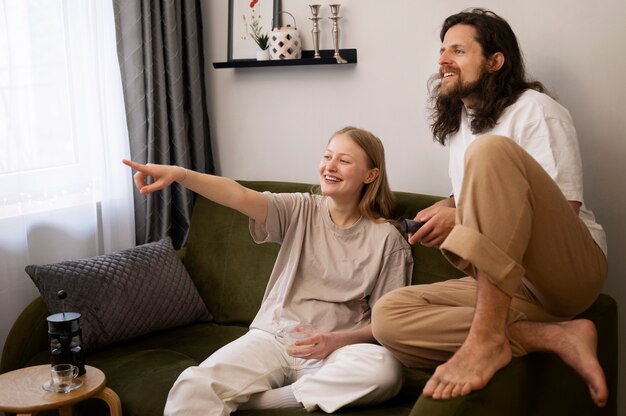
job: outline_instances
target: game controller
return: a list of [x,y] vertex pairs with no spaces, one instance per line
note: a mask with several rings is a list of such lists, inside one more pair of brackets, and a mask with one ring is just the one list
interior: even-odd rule
[[402,229],[404,233],[408,234],[412,234],[416,232],[423,224],[424,226],[424,222],[417,221],[408,219],[404,219],[403,221],[402,219]]

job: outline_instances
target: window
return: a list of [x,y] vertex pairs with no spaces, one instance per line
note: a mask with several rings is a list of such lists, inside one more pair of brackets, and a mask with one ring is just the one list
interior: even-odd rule
[[103,107],[108,99],[105,87],[108,75],[102,61],[108,58],[98,49],[106,39],[100,31],[107,30],[112,33],[113,48],[106,49],[115,51],[113,28],[106,29],[96,13],[103,2],[67,2],[59,0],[0,0],[0,218],[103,199],[96,183],[102,183],[99,177],[106,168],[102,163],[103,141],[110,140],[106,135],[109,109]]

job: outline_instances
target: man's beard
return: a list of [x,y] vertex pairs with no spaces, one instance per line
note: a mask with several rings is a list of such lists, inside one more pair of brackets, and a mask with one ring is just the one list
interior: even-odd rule
[[462,99],[479,95],[483,88],[490,73],[484,69],[482,69],[479,79],[473,82],[464,82],[459,78],[453,85],[449,85],[445,91],[443,88],[440,80],[438,93],[439,97],[451,99]]

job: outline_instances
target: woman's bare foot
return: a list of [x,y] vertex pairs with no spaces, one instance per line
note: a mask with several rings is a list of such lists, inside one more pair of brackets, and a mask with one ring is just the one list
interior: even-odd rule
[[429,380],[423,390],[424,394],[435,399],[446,399],[466,395],[473,391],[481,389],[489,382],[496,372],[508,364],[512,357],[511,349],[507,338],[502,334],[485,333],[481,336],[471,331],[468,337],[458,351],[445,363],[437,367],[433,375]]

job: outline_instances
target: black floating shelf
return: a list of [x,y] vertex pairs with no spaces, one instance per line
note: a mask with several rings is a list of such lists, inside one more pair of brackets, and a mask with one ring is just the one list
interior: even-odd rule
[[[214,62],[213,65],[215,69],[224,68],[239,68],[262,67],[280,67],[287,66],[310,65],[337,65],[337,61],[333,56],[335,50],[320,50],[320,58],[314,58],[314,51],[310,50],[302,51],[302,59],[275,60],[258,61],[254,59],[247,59],[233,60],[225,62]],[[343,59],[347,61],[347,64],[357,64],[357,49],[341,49],[340,54]]]

